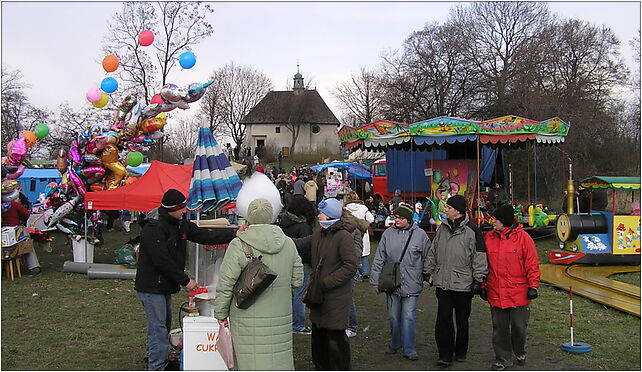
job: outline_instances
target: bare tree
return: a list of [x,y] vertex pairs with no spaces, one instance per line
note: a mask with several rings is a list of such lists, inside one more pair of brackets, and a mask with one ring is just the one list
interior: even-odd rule
[[378,85],[378,80],[375,74],[362,66],[358,75],[352,74],[348,81],[338,84],[332,93],[341,103],[344,115],[348,122],[356,124],[355,126],[363,125],[384,118],[381,112],[381,105],[382,95],[380,94],[381,90]]
[[50,131],[48,136],[44,139],[44,143],[47,147],[48,151],[48,158],[55,158],[59,149],[62,148],[68,149],[72,141],[78,139],[80,134],[90,130],[92,126],[97,125],[105,121],[106,117],[110,114],[108,109],[98,110],[94,108],[87,108],[77,111],[73,109],[66,102],[58,107],[58,114],[54,117],[50,117]]
[[[37,124],[46,122],[46,120],[51,114],[45,110],[35,107],[29,102],[25,91],[29,86],[23,80],[23,74],[19,69],[13,70],[6,66],[2,66],[1,103],[2,152],[3,155],[6,154],[6,146],[9,141],[17,139],[23,131],[29,131],[34,129]],[[43,144],[40,140],[30,153],[30,157],[36,149]]]
[[239,66],[231,62],[213,72],[211,79],[215,80],[214,84],[210,86],[201,100],[201,116],[205,117],[209,126],[219,134],[218,128],[225,125],[237,148],[240,148],[245,138],[246,132],[245,126],[239,123],[250,111],[272,88],[272,83],[266,75],[249,66]]
[[168,154],[168,158],[175,162],[180,162],[186,159],[194,157],[198,137],[198,133],[200,125],[197,119],[183,117],[179,117],[166,129],[166,145],[165,149]]
[[[167,83],[167,77],[176,64],[179,54],[188,50],[208,37],[213,33],[212,25],[206,21],[207,15],[213,11],[209,5],[198,2],[124,2],[122,11],[113,16],[113,21],[109,23],[110,32],[106,35],[103,41],[103,52],[114,54],[119,58],[120,66],[118,73],[119,78],[127,83],[121,91],[129,89],[139,93],[139,99],[144,100],[147,105],[151,97]],[[154,42],[151,46],[143,47],[138,43],[138,34],[145,29],[151,30],[155,36]]]
[[459,26],[453,29],[458,30],[466,55],[482,78],[479,82],[481,100],[486,103],[480,113],[484,116],[493,116],[504,115],[513,109],[508,100],[517,77],[528,75],[536,70],[545,57],[538,46],[543,42],[549,30],[546,26],[550,24],[551,19],[547,3],[525,2],[477,2],[467,6],[457,6],[450,17]]

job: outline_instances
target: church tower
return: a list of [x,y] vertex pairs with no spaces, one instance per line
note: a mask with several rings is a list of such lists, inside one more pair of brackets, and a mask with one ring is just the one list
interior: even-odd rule
[[298,95],[302,94],[305,89],[304,85],[303,76],[300,74],[299,69],[299,64],[297,60],[297,72],[294,76],[294,83],[293,87],[294,95]]

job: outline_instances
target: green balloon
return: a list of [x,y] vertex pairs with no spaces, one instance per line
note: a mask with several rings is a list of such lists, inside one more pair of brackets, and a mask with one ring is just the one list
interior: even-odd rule
[[128,166],[136,167],[140,165],[143,161],[143,154],[137,151],[133,151],[135,152],[130,152],[127,156],[126,161]]
[[47,136],[49,132],[49,129],[47,125],[45,124],[37,124],[35,128],[34,132],[37,138],[37,139],[41,139]]

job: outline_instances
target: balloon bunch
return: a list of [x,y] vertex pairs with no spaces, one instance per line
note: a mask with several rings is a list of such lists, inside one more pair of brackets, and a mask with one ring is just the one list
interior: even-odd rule
[[7,145],[7,156],[2,158],[2,164],[9,174],[5,176],[9,179],[15,179],[19,177],[24,173],[25,167],[22,163],[26,158],[31,147],[38,141],[46,137],[49,133],[49,127],[45,124],[38,124],[33,131],[24,131],[18,139],[10,141]]
[[[201,99],[214,80],[203,83],[193,83],[183,87],[172,84],[167,84],[161,88],[159,94],[154,95],[148,105],[140,101],[136,93],[125,96],[109,118],[109,123],[103,127],[99,125],[90,125],[72,141],[68,150],[60,149],[57,157],[56,166],[62,177],[60,184],[50,184],[42,197],[42,203],[53,211],[47,223],[49,227],[55,225],[62,231],[72,234],[79,226],[64,216],[76,209],[82,209],[82,200],[86,192],[114,189],[127,182],[126,164],[133,167],[139,166],[143,160],[142,151],[148,151],[164,134],[162,130],[167,123],[166,113],[176,108],[189,109],[189,104]],[[118,90],[118,81],[112,77],[105,77],[99,87],[92,87],[86,93],[86,98],[94,107],[103,108],[109,103],[110,95]],[[116,55],[106,55],[101,64],[107,74],[118,70],[120,62]],[[185,69],[195,66],[196,58],[192,52],[185,52],[179,56],[179,64]],[[138,43],[145,48],[154,42],[154,34],[147,29],[138,34]],[[100,219],[95,215],[89,222],[97,227]]]

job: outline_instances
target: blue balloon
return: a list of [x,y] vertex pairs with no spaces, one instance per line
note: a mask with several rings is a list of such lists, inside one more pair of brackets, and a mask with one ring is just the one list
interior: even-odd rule
[[189,52],[185,52],[180,55],[179,60],[181,67],[185,69],[189,69],[193,67],[195,65],[196,61],[196,57],[193,53],[188,51]]
[[101,89],[106,93],[112,93],[117,90],[118,86],[118,84],[117,80],[111,77],[106,77],[101,83]]

